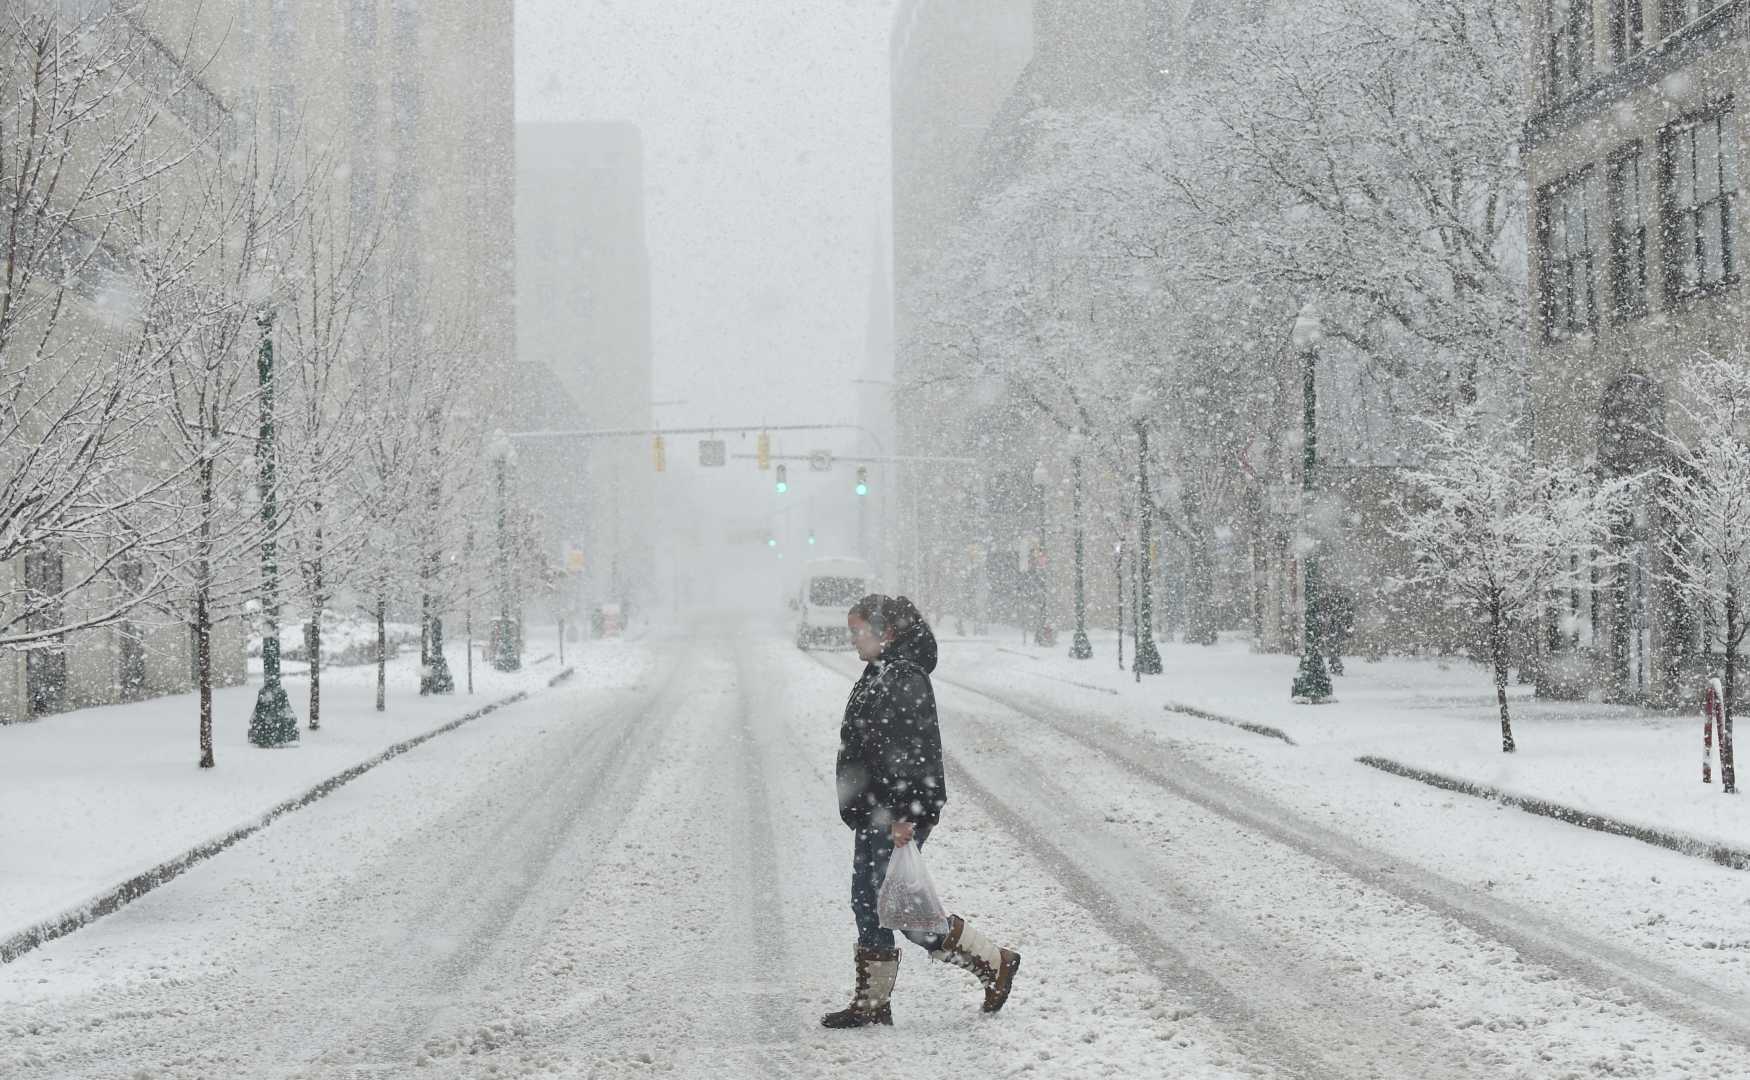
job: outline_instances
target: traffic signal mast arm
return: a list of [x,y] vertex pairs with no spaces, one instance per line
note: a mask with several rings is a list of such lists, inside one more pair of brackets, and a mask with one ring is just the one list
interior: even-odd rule
[[700,434],[756,434],[765,432],[814,431],[857,431],[869,436],[879,447],[883,443],[877,434],[857,424],[808,424],[804,425],[720,425],[682,428],[672,427],[622,428],[585,430],[538,430],[507,433],[506,437],[514,441],[571,440]]
[[[859,456],[835,454],[832,461],[865,464],[940,463],[970,465],[978,465],[978,459],[965,457],[918,455],[910,456]],[[811,455],[790,455],[774,454],[769,458],[773,462],[808,462],[812,460]],[[732,454],[732,458],[738,460],[756,460],[756,454]]]

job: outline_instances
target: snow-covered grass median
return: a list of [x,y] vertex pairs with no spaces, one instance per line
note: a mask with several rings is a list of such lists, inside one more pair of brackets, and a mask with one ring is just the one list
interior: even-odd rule
[[1701,721],[1698,703],[1693,715],[1598,703],[1534,699],[1529,686],[1510,686],[1519,749],[1512,755],[1501,753],[1498,714],[1490,674],[1484,666],[1459,659],[1393,657],[1376,662],[1347,657],[1345,675],[1335,678],[1335,700],[1315,707],[1289,701],[1296,657],[1253,654],[1242,640],[1206,647],[1163,644],[1165,672],[1137,683],[1129,672],[1117,670],[1110,635],[1097,638],[1095,660],[1070,661],[1062,649],[1044,650],[1018,643],[1018,636],[948,644],[963,655],[947,668],[975,679],[1005,680],[1073,708],[1159,716],[1163,731],[1193,735],[1214,718],[1264,734],[1279,733],[1300,748],[1349,758],[1377,757],[1528,800],[1538,800],[1696,840],[1698,852],[1711,847],[1750,849],[1750,801],[1722,796],[1716,772],[1714,784],[1701,784]]

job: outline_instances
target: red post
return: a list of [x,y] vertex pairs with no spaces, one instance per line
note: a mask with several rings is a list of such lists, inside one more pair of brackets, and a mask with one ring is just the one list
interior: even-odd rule
[[1712,678],[1709,683],[1704,695],[1704,752],[1702,766],[1702,780],[1704,784],[1711,783],[1711,763],[1715,727],[1721,727],[1723,735],[1723,720],[1722,687],[1719,679]]

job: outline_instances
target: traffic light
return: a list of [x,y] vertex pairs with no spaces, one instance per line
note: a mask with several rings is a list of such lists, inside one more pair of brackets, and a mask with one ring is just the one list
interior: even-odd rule
[[769,548],[777,548],[778,542],[775,536],[769,535],[767,542]]
[[666,450],[664,437],[659,434],[653,438],[652,451],[655,471],[661,473],[666,471]]
[[787,467],[781,464],[776,467],[776,480],[775,487],[777,493],[782,494],[788,492],[787,471]]
[[868,472],[867,467],[861,466],[857,468],[855,493],[858,497],[867,496],[869,490],[868,483]]
[[810,529],[807,536],[807,541],[808,545],[812,546],[816,544],[816,537],[814,531]]
[[769,433],[762,432],[758,435],[756,452],[757,468],[761,471],[768,471],[771,466],[771,441]]

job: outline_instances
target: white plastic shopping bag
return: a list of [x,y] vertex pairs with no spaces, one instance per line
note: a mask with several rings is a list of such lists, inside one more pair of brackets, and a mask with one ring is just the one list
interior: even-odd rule
[[947,914],[926,869],[915,841],[896,848],[891,858],[878,897],[879,924],[884,928],[901,931],[915,931],[941,934],[949,931]]

